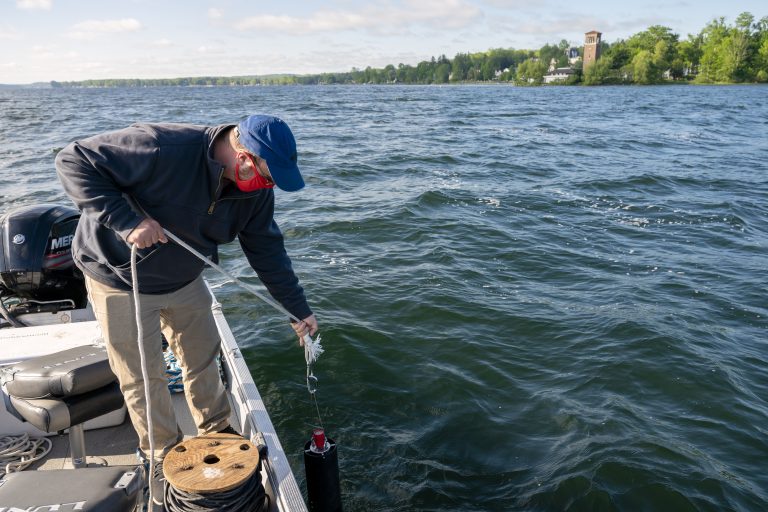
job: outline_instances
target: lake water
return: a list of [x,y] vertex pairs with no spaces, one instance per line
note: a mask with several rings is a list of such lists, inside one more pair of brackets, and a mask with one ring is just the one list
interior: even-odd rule
[[[325,352],[316,366],[320,412],[328,433],[338,442],[345,510],[524,511],[764,511],[768,502],[768,86],[571,88],[368,86],[309,87],[0,90],[0,188],[3,208],[45,201],[67,202],[52,167],[55,152],[72,140],[141,120],[215,124],[234,121],[248,113],[269,112],[285,118],[296,133],[307,188],[296,194],[277,192],[277,215],[292,259],[320,321]],[[217,290],[302,487],[301,449],[317,419],[305,386],[303,355],[284,319],[230,283]],[[236,243],[222,248],[223,265],[244,277],[252,275]]]

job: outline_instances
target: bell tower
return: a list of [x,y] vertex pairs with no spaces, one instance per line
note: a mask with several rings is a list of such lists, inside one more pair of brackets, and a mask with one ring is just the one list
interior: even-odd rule
[[601,32],[595,31],[593,30],[585,34],[584,52],[583,61],[583,68],[585,69],[597,60],[599,59],[600,55]]

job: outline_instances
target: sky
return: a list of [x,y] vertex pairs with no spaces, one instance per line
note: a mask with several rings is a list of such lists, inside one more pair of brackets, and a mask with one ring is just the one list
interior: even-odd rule
[[239,0],[0,0],[0,84],[7,84],[111,78],[167,78],[197,76],[231,76],[288,73],[301,74],[384,67],[388,64],[414,64],[443,54],[452,59],[458,53],[485,51],[492,48],[538,49],[545,43],[557,44],[564,39],[576,46],[582,44],[585,32],[598,29],[608,43],[628,37],[653,25],[665,25],[684,38],[690,33],[698,33],[709,21],[723,16],[731,24],[741,12],[749,11],[758,19],[768,15],[766,0],[668,0],[638,0],[620,2],[607,0],[330,0],[326,1],[294,0],[271,1]]

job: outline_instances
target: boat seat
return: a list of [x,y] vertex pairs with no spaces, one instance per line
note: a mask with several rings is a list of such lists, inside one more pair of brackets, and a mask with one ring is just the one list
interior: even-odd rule
[[59,432],[69,429],[69,438],[73,465],[77,468],[86,467],[86,459],[83,423],[121,408],[125,402],[115,377],[109,367],[105,349],[98,347],[89,346],[74,348],[28,360],[5,369],[2,378],[10,403],[9,410],[21,419],[46,432]]
[[34,399],[39,398],[76,396],[100,388],[117,380],[110,369],[105,348],[97,346],[81,346],[26,360],[3,369],[2,380],[8,394],[20,398]]
[[121,408],[124,402],[123,396],[116,381],[103,387],[84,394],[59,398],[53,397],[49,398],[33,399],[22,398],[10,395],[10,403],[18,414],[25,420],[37,428],[46,432],[59,432],[84,423],[89,420]]
[[19,472],[7,474],[0,485],[0,510],[18,511],[81,510],[96,512],[131,512],[135,510],[143,492],[145,478],[142,466],[111,466],[87,468],[78,470],[69,469]]

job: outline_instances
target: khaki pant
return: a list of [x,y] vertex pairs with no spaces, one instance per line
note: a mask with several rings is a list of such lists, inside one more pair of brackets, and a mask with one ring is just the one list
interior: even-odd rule
[[[182,369],[185,396],[199,434],[220,430],[229,425],[230,408],[215,359],[220,350],[220,339],[211,310],[212,298],[202,278],[198,277],[195,281],[175,292],[161,295],[140,294],[140,301],[144,349],[146,355],[154,435],[155,457],[160,458],[183,437],[177,424],[170,396],[162,351],[161,331],[165,336]],[[139,437],[139,446],[145,455],[149,455],[149,444],[144,384],[138,345],[133,294],[104,285],[86,276],[86,284],[92,305],[105,342],[111,367],[118,379],[132,423]]]

